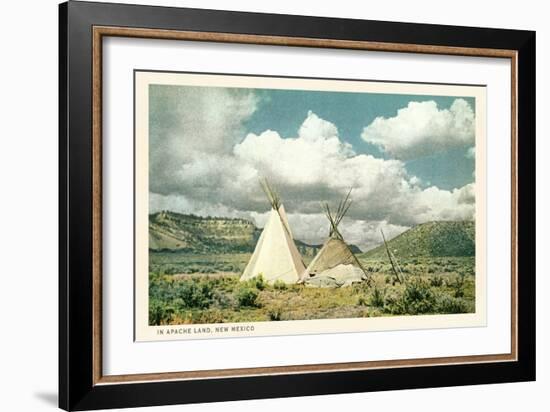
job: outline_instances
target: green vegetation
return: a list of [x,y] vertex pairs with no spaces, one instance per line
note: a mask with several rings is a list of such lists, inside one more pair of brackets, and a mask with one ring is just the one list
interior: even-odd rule
[[385,289],[380,289],[379,287],[375,286],[370,297],[370,305],[374,307],[383,307],[385,303],[385,297],[384,295]]
[[[472,222],[442,222],[420,225],[389,241],[388,245],[398,260],[406,280],[402,283],[396,280],[385,250],[375,249],[365,253],[357,253],[357,257],[372,279],[372,285],[362,283],[340,288],[320,288],[301,285],[288,285],[280,281],[270,285],[260,276],[241,283],[239,278],[250,258],[258,232],[251,223],[241,219],[202,218],[166,212],[150,216],[150,234],[160,233],[159,226],[166,232],[176,233],[180,241],[190,233],[189,242],[198,241],[196,246],[152,248],[149,254],[149,321],[151,325],[295,320],[433,314],[472,313],[475,309],[475,289],[474,226]],[[307,266],[317,250],[308,246],[309,253],[301,253]]]
[[[398,258],[431,257],[444,257],[475,256],[475,223],[472,221],[445,221],[443,222],[431,222],[418,225],[387,242],[390,249]],[[365,253],[367,257],[372,258],[384,259],[387,255],[383,245]]]
[[[167,262],[167,257],[161,254],[162,265],[153,258],[157,268],[182,266],[185,262],[190,263],[194,273],[169,274],[158,270],[150,274],[150,304],[149,319],[151,324],[215,323],[232,322],[340,318],[432,314],[471,313],[475,308],[474,257],[428,258],[403,259],[400,264],[408,270],[408,280],[404,284],[392,283],[391,266],[386,260],[366,259],[363,254],[359,256],[361,262],[373,277],[373,285],[360,284],[343,288],[317,288],[300,285],[289,285],[279,282],[269,286],[260,276],[244,282],[239,281],[240,271],[202,274],[203,269],[217,265],[245,265],[249,255],[205,256],[201,255],[200,266],[198,256],[188,256],[188,261],[181,256],[176,258],[177,264]],[[171,253],[174,258],[179,254]]]
[[194,254],[182,252],[149,252],[149,271],[157,273],[170,275],[177,274],[201,274],[242,273],[252,253],[228,254]]

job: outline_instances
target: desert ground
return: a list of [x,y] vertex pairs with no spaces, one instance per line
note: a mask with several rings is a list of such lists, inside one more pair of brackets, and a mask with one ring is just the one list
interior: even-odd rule
[[[475,311],[475,260],[473,256],[461,257],[424,257],[400,259],[400,264],[405,278],[402,283],[394,276],[389,260],[379,257],[373,258],[364,253],[357,255],[372,282],[360,282],[349,287],[331,288],[308,287],[301,284],[288,285],[283,283],[268,284],[260,276],[242,283],[239,278],[251,255],[247,253],[209,254],[197,254],[177,252],[151,252],[149,259],[150,276],[149,289],[149,324],[155,325],[266,321],[348,318],[411,315],[471,313]],[[305,265],[309,263],[312,257],[304,257]]]

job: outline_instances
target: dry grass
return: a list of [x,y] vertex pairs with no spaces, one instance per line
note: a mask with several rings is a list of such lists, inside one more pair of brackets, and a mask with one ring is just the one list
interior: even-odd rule
[[[347,318],[404,315],[414,315],[426,313],[468,313],[474,311],[475,293],[474,258],[436,258],[410,259],[401,263],[408,280],[405,284],[396,282],[389,264],[382,260],[362,260],[362,264],[370,273],[374,281],[370,287],[363,283],[349,287],[332,289],[306,287],[302,285],[269,285],[259,279],[239,283],[239,272],[223,270],[225,265],[237,265],[246,260],[243,256],[226,255],[229,262],[220,260],[220,255],[211,258],[194,256],[189,262],[194,274],[166,274],[159,271],[150,274],[150,324],[212,323]],[[212,259],[221,269],[213,273],[199,274]],[[181,255],[177,263],[182,268]]]

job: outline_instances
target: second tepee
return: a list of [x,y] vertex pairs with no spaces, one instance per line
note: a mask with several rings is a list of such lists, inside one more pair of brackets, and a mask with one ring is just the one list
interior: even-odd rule
[[300,281],[309,286],[326,287],[334,287],[349,286],[355,283],[371,280],[358,259],[344,239],[338,228],[338,226],[348,210],[351,204],[350,197],[351,189],[347,195],[340,203],[334,215],[329,208],[328,204],[324,204],[325,213],[330,223],[329,236],[322,247],[303,273],[302,273]]
[[252,256],[247,265],[240,279],[247,280],[260,275],[269,283],[273,283],[279,281],[289,284],[298,282],[305,269],[301,256],[294,242],[284,207],[281,202],[280,198],[265,179],[261,184],[271,204],[272,208],[269,214],[268,219],[259,238]]

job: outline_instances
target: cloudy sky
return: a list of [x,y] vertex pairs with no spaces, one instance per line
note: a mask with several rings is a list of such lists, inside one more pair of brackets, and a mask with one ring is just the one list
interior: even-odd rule
[[267,177],[281,194],[295,237],[308,243],[321,244],[328,234],[328,224],[320,208],[321,200],[334,205],[352,188],[352,205],[340,228],[346,240],[366,250],[381,243],[380,228],[391,238],[414,225],[428,221],[474,219],[474,179],[475,103],[474,98],[357,93],[150,85],[150,131],[149,146],[150,168],[150,212],[169,210],[208,216],[245,217],[262,227],[270,207],[259,185],[259,178]]

